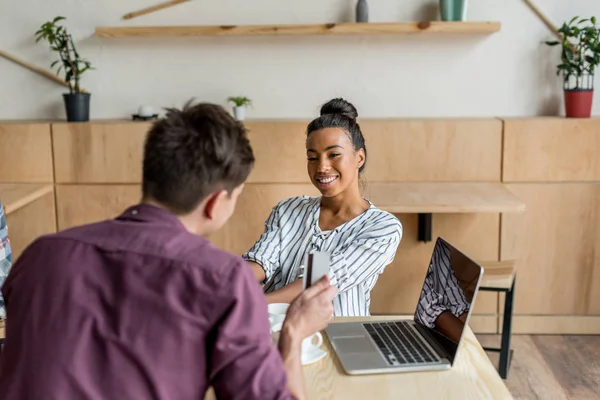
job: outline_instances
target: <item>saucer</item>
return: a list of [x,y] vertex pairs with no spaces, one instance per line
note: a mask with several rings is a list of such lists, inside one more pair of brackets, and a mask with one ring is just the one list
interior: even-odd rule
[[324,351],[319,348],[315,347],[310,352],[304,353],[301,354],[301,362],[303,366],[305,366],[316,362],[320,360],[326,356],[327,352]]
[[144,114],[144,116],[137,114],[133,114],[132,117],[133,120],[141,120],[145,121],[158,118],[158,114],[156,114],[145,116]]

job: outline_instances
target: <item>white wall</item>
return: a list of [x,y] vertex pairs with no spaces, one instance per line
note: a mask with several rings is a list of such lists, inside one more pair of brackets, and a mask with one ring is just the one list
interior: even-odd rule
[[[157,107],[180,106],[190,98],[224,104],[228,95],[247,95],[255,101],[248,118],[308,118],[317,115],[319,106],[331,97],[344,96],[356,105],[362,117],[522,116],[563,113],[561,83],[554,73],[559,51],[540,44],[552,36],[522,0],[470,0],[469,16],[470,20],[500,20],[503,30],[491,36],[424,36],[197,38],[97,38],[92,35],[96,26],[135,25],[305,23],[348,21],[352,18],[355,0],[196,0],[128,21],[120,19],[123,14],[158,3],[163,0],[0,0],[0,48],[46,68],[54,58],[45,44],[35,44],[33,34],[41,24],[57,15],[64,15],[83,56],[91,60],[97,69],[84,76],[82,85],[92,92],[92,118],[128,118],[142,102]],[[0,58],[0,119],[64,118],[62,87]],[[428,19],[432,9],[436,14],[436,2],[428,0],[369,0],[371,21],[406,21]],[[600,16],[600,0],[536,0],[539,5],[557,25],[575,15]],[[600,99],[597,95],[593,113],[600,114]]]

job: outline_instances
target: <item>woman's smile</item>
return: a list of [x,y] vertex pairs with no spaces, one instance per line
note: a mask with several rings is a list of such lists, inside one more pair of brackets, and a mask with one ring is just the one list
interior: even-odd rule
[[321,189],[325,189],[329,187],[338,179],[338,175],[319,175],[315,177],[315,181],[319,184],[318,185]]

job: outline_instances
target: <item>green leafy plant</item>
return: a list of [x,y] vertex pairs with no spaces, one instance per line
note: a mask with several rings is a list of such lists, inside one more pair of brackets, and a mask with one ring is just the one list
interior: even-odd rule
[[[557,30],[563,37],[563,41],[546,41],[545,44],[552,46],[556,46],[560,44],[562,46],[561,59],[561,63],[557,65],[557,76],[562,72],[565,84],[565,89],[593,89],[593,78],[596,67],[600,64],[600,30],[596,25],[596,17],[586,18],[581,18],[577,16],[566,22]],[[569,86],[569,82],[575,82],[575,87]]]
[[59,16],[50,21],[44,23],[35,34],[36,38],[36,43],[43,39],[47,41],[51,49],[58,53],[60,59],[53,62],[50,67],[53,68],[58,65],[57,75],[64,71],[65,79],[69,87],[70,93],[80,93],[81,91],[79,83],[82,75],[87,71],[93,68],[88,60],[82,58],[77,51],[71,36],[65,27],[57,24],[59,22],[67,18]]
[[245,97],[228,97],[228,102],[232,103],[236,106],[239,107],[249,105],[247,106],[252,106],[252,102],[249,98]]

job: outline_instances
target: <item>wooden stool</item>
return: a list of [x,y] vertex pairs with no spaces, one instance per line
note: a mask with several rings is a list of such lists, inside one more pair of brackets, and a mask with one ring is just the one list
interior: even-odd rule
[[500,353],[499,368],[499,373],[503,380],[507,378],[513,351],[511,347],[512,318],[513,314],[514,292],[516,277],[516,267],[514,261],[496,261],[494,262],[480,262],[484,269],[484,273],[481,282],[480,291],[486,291],[505,292],[503,323],[500,348],[488,348],[484,347],[484,350],[498,352]]

